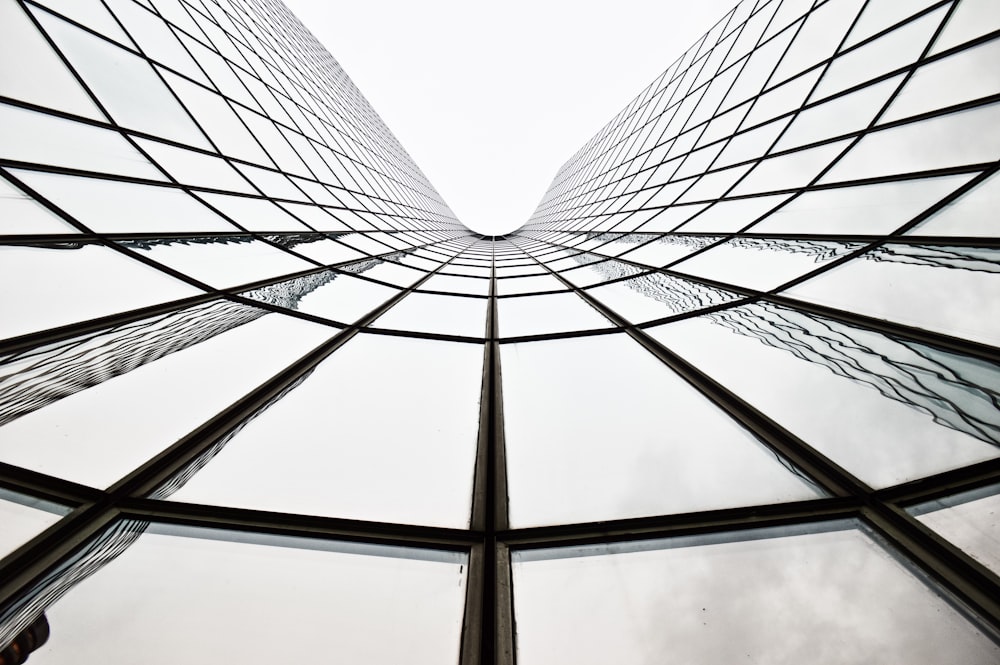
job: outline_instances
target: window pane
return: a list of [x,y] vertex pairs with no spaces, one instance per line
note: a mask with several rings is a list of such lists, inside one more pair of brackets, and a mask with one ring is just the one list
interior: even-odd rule
[[504,416],[511,526],[583,522],[807,499],[818,495],[811,485],[785,467],[779,458],[631,339],[620,334],[502,345]]
[[418,293],[411,293],[371,324],[374,327],[400,330],[464,336],[481,338],[485,336],[487,299],[483,298],[446,296]]
[[1000,250],[988,248],[886,244],[828,272],[788,290],[788,295],[868,315],[995,345],[1000,341]]
[[651,335],[871,486],[883,487],[1000,456],[1000,413],[993,406],[1000,383],[1000,366],[773,305],[761,303],[741,306],[649,330]]
[[949,540],[995,573],[1000,574],[1000,522],[995,518],[1000,508],[1000,486],[995,485],[939,500],[909,509],[922,522]]
[[173,498],[177,500],[388,522],[467,528],[470,519],[473,469],[477,438],[483,350],[479,345],[362,334],[346,343],[300,383],[246,424]]
[[842,664],[869,662],[874,654],[888,662],[931,664],[950,662],[987,665],[1000,659],[1000,648],[865,532],[846,524],[682,539],[518,553],[512,558],[518,665],[561,663],[587,664],[664,662],[722,664],[742,662]]
[[22,286],[0,291],[0,310],[5,313],[0,319],[0,338],[11,337],[196,295],[200,291],[159,271],[102,246],[86,244],[65,244],[48,247],[0,245],[0,283]]
[[[336,333],[333,329],[221,300],[151,321],[145,326],[127,325],[92,339],[71,340],[49,354],[16,363],[11,369],[23,371],[8,378],[19,390],[7,395],[13,417],[0,428],[0,461],[98,487],[106,487],[175,442]],[[29,387],[23,383],[25,364],[43,367]],[[122,366],[115,353],[128,352],[131,365]],[[267,354],[255,353],[266,346]],[[280,346],[270,343],[281,338]],[[7,373],[1,364],[0,376]],[[90,378],[81,383],[81,374]]]
[[528,335],[605,328],[609,327],[613,324],[585,301],[573,293],[505,298],[497,300],[500,333],[502,337],[514,337]]
[[[420,663],[435,664],[457,662],[466,578],[466,555],[380,546],[155,526],[114,559],[84,580],[46,611],[52,634],[46,644],[31,657],[41,663],[146,663],[151,665],[176,663],[180,653],[187,662],[261,662],[273,659],[277,650],[290,662]],[[133,540],[143,526],[132,522]]]
[[0,521],[3,525],[0,535],[0,559],[7,555],[55,523],[65,514],[69,512],[65,507],[0,488]]

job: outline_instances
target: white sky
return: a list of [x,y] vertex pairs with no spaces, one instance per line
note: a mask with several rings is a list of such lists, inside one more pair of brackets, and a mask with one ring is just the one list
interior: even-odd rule
[[735,5],[736,0],[622,0],[599,2],[592,0],[508,0],[502,3],[464,2],[457,0],[371,0],[366,2],[335,0],[285,0],[286,4],[333,54],[464,224],[477,231],[498,234],[518,228],[531,215],[559,167],[624,106]]

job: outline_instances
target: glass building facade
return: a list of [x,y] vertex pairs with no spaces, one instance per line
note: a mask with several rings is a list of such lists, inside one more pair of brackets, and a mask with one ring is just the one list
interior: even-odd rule
[[465,229],[325,48],[276,0],[0,0],[0,662],[75,663],[269,662],[448,663],[1000,663],[1000,42],[1000,3],[991,0],[744,0],[565,163],[529,221],[505,237],[486,237]]

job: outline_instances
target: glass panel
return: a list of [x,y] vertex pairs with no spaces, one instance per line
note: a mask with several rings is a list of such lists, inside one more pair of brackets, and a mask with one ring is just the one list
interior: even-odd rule
[[788,295],[872,316],[995,345],[1000,341],[1000,250],[983,248],[886,244],[811,280],[787,290]]
[[[160,665],[176,663],[180,653],[189,662],[248,663],[272,660],[276,649],[290,662],[431,663],[457,662],[466,582],[466,555],[373,545],[155,526],[143,535],[145,523],[124,522],[109,531],[63,573],[63,578],[85,578],[46,611],[51,631],[48,642],[30,657],[40,663],[141,663]],[[114,551],[110,554],[96,551],[99,544]],[[117,635],[111,642],[99,637]]]
[[712,200],[720,198],[741,178],[752,168],[752,164],[745,165],[728,168],[705,175],[695,180],[694,184],[678,199],[678,203]]
[[754,238],[734,238],[678,264],[672,268],[680,272],[767,292],[790,280],[817,269],[823,264],[836,259],[861,247],[861,243],[842,243],[827,241],[786,240]]
[[500,335],[504,337],[513,337],[529,335],[606,328],[612,325],[609,321],[587,303],[574,293],[502,298],[497,301]]
[[1000,103],[880,131],[867,135],[821,179],[820,183],[826,183],[943,168],[995,161],[1000,151]]
[[817,68],[808,73],[803,74],[788,82],[774,88],[759,97],[748,114],[743,124],[744,129],[767,121],[789,112],[798,110],[803,104],[807,96],[813,88],[821,73],[821,68]]
[[1000,366],[773,305],[761,303],[736,307],[648,331],[652,336],[869,485],[883,487],[1000,456],[1000,413],[992,406],[1000,380]]
[[[35,381],[52,385],[53,395],[42,384],[34,387],[44,408],[20,409],[0,429],[0,458],[5,462],[97,487],[108,486],[203,423],[335,333],[329,328],[238,304],[217,301],[208,306],[202,306],[161,318],[151,327],[132,325],[108,332],[96,340],[75,340],[61,347],[81,345],[93,351],[89,361],[63,353]],[[147,359],[151,360],[130,372],[115,351],[127,351],[135,367]],[[81,387],[74,375],[86,370],[92,381]],[[181,344],[174,336],[194,335],[198,336]],[[48,354],[34,360],[49,360]]]
[[[352,265],[358,267],[358,270],[346,265],[343,270],[360,271],[360,267],[365,266],[364,270],[367,277],[403,287],[408,287],[424,276],[424,272],[386,260],[375,259],[370,261],[364,261]],[[386,258],[399,258],[400,253]]]
[[860,42],[892,26],[917,13],[936,2],[936,0],[910,0],[904,3],[900,3],[895,0],[869,0],[864,9],[860,18],[852,29],[849,37],[846,41],[845,46],[850,46]]
[[334,240],[318,235],[303,235],[269,236],[269,239],[298,254],[325,265],[331,265],[344,263],[348,261],[356,260],[365,256],[360,252],[353,250]]
[[934,11],[834,60],[824,74],[812,98],[814,100],[823,98],[895,70],[909,65],[918,59],[948,11],[946,6]]
[[129,48],[134,48],[134,44],[125,33],[108,10],[100,0],[44,0],[38,3],[99,33]]
[[518,277],[496,280],[496,290],[499,295],[506,295],[547,291],[565,290],[566,287],[557,279],[551,275],[537,275],[539,276]]
[[371,324],[374,327],[401,330],[465,336],[481,338],[485,336],[487,299],[483,298],[448,296],[418,293],[411,293]]
[[669,275],[655,272],[588,290],[589,294],[597,298],[611,309],[633,323],[640,323],[718,305],[738,299],[739,295]]
[[150,140],[135,138],[136,142],[161,166],[176,179],[179,183],[209,189],[217,189],[250,194],[256,193],[246,180],[227,162],[220,158]]
[[863,6],[865,0],[847,0],[840,2],[827,2],[814,9],[807,17],[805,24],[799,32],[771,79],[771,83],[780,82],[833,56],[840,42]]
[[757,159],[766,154],[779,136],[791,120],[791,118],[783,118],[735,135],[728,143],[715,166],[720,167]]
[[52,503],[10,491],[0,487],[0,523],[4,524],[0,532],[0,560],[17,548],[55,523],[69,511],[65,508]]
[[195,295],[200,291],[155,269],[101,246],[66,243],[49,247],[33,246],[0,246],[0,283],[22,286],[0,290],[0,338],[7,338]]
[[221,154],[265,165],[273,166],[270,160],[239,118],[223,98],[205,88],[173,74],[161,71],[170,86],[186,106],[218,148]]
[[347,324],[352,324],[398,293],[396,289],[369,281],[330,271],[324,271],[240,294],[253,299],[327,318]]
[[44,207],[30,196],[4,179],[0,177],[0,234],[6,235],[13,234],[41,234],[48,233],[69,234],[77,232],[75,228]]
[[705,208],[707,204],[695,204],[687,205],[673,206],[665,209],[640,227],[641,231],[646,232],[672,231],[696,214]]
[[263,242],[246,237],[207,236],[203,237],[176,239],[124,241],[118,243],[142,254],[158,262],[217,288],[224,288],[281,276],[301,271],[315,269],[316,266]]
[[265,195],[273,198],[286,199],[304,202],[308,200],[300,190],[296,187],[288,177],[279,172],[243,164],[237,164],[236,168],[250,180],[256,184]]
[[8,1],[0,2],[0,23],[4,28],[3,39],[0,39],[0,89],[8,97],[103,121],[107,120],[28,18],[19,3]]
[[751,230],[756,233],[835,234],[882,235],[892,233],[945,196],[970,180],[971,174],[928,179],[910,180],[806,192],[756,224]]
[[850,140],[845,140],[761,160],[750,174],[732,190],[731,195],[736,196],[803,187],[809,184],[841,154],[850,144]]
[[1000,505],[1000,486],[994,485],[928,503],[908,510],[926,525],[946,538],[995,573],[1000,574],[1000,522],[996,518]]
[[767,39],[786,27],[811,9],[814,3],[813,0],[782,0],[778,9],[770,24],[764,33],[762,39]]
[[[738,63],[733,66],[740,70],[733,87],[721,107],[723,110],[751,98],[761,92],[774,70],[776,62],[791,41],[795,33],[796,27],[783,32],[759,47],[751,54],[745,63]],[[796,73],[801,70],[797,70],[788,74]]]
[[115,15],[123,24],[141,47],[146,56],[203,83],[208,82],[198,65],[160,18],[152,12],[142,8],[130,0],[110,0],[110,5]]
[[986,97],[997,93],[1000,88],[1000,70],[995,65],[1000,59],[1000,39],[923,66],[914,73],[881,120],[887,122]]
[[683,232],[736,232],[746,227],[787,199],[789,195],[779,195],[720,201],[681,227]]
[[73,63],[80,75],[116,121],[123,126],[203,148],[210,148],[201,132],[159,79],[150,65],[141,58],[84,31],[43,11],[38,10],[33,12],[45,29]]
[[995,174],[915,228],[909,233],[923,235],[962,235],[991,237],[997,234],[996,212],[1000,207],[1000,175]]
[[987,34],[1000,28],[1000,6],[993,0],[961,0],[956,10],[946,24],[944,29],[931,50],[931,54],[938,53],[971,40],[979,36]]
[[1000,648],[956,610],[949,600],[925,583],[873,537],[850,523],[653,541],[514,553],[512,563],[518,665],[664,662],[720,664],[744,662],[837,664],[871,662],[874,653],[887,662],[931,665],[946,662],[987,665],[1000,659]]
[[164,175],[151,164],[116,132],[0,103],[0,157],[12,160],[129,176],[152,180],[166,181]]
[[134,233],[237,232],[235,227],[181,189],[101,179],[16,170],[12,172],[28,185],[86,226],[99,233]]
[[805,480],[791,472],[776,456],[639,345],[624,335],[599,336],[501,345],[510,524],[517,527],[594,521],[814,498],[818,494]]
[[467,528],[470,520],[474,461],[478,429],[483,350],[481,345],[360,334],[338,350],[298,384],[263,411],[212,454],[212,459],[171,498],[176,500],[389,522]]
[[331,210],[313,204],[291,203],[284,202],[279,204],[282,208],[318,231],[328,231],[339,232],[350,231],[350,227],[336,218]]
[[701,236],[665,235],[652,242],[624,255],[625,259],[656,267],[662,267],[721,240],[722,236]]
[[255,231],[308,231],[306,227],[275,204],[268,200],[219,194],[207,194],[200,194],[206,201],[245,229]]
[[799,113],[792,124],[775,146],[776,151],[788,150],[834,137],[864,130],[872,121],[900,84],[903,76],[898,76],[823,103]]
[[439,291],[486,296],[489,291],[490,281],[487,279],[481,279],[465,277],[458,277],[438,274],[432,276],[419,287],[423,290]]

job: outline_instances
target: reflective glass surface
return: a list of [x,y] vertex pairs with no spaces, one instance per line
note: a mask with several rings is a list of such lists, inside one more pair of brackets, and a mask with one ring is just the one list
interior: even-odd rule
[[949,661],[986,664],[996,662],[1000,649],[875,540],[860,529],[831,525],[834,530],[818,529],[682,538],[625,545],[602,545],[565,550],[528,551],[514,556],[513,569],[518,663],[645,663],[652,658],[697,663],[769,662],[862,663],[876,654],[891,661],[928,664]]
[[[0,661],[28,648],[33,662],[458,662],[462,665],[546,662],[994,663],[1000,661],[1000,593],[994,513],[1000,477],[1000,270],[997,210],[1000,203],[1000,5],[994,0],[733,0],[735,5],[552,173],[534,212],[502,236],[467,229],[333,56],[281,1],[256,0],[0,0]],[[666,25],[680,9],[668,3],[633,15],[636,24]],[[522,99],[514,76],[494,90],[531,115],[543,98]],[[629,30],[589,36],[602,49],[635,37]],[[571,80],[574,58],[552,70],[551,87]],[[429,88],[417,105],[438,114],[443,97]],[[542,145],[528,141],[515,160],[540,160]],[[452,163],[483,179],[475,158]],[[516,26],[504,34],[517,49],[524,37]],[[381,30],[389,57],[399,44]]]
[[625,335],[609,336],[502,345],[504,412],[511,524],[518,526],[590,521],[810,498],[817,495],[814,487],[783,465],[782,460],[705,399]]
[[653,336],[869,484],[882,487],[1000,456],[1000,414],[991,405],[997,398],[1000,365],[988,363],[772,305],[755,303],[649,330]]
[[[43,356],[27,358],[7,368],[0,364],[0,374],[5,374],[7,416],[0,430],[0,460],[96,487],[109,485],[197,427],[335,333],[330,328],[231,303],[217,302],[104,333],[94,338],[75,340]],[[277,335],[284,343],[249,363],[247,358]],[[135,369],[116,367],[115,353],[130,353]],[[30,388],[22,382],[30,367],[37,368]],[[76,378],[83,372],[91,374],[88,382]],[[189,334],[191,339],[176,339]]]
[[991,248],[886,244],[867,253],[853,261],[787,291],[789,295],[838,307],[847,307],[873,317],[900,322],[994,345],[1000,344],[1000,250]]
[[997,518],[997,512],[1000,508],[1000,487],[994,485],[921,505],[909,510],[923,523],[952,542],[973,558],[995,573],[1000,573],[1000,523]]
[[99,245],[67,243],[61,245],[39,246],[0,245],[0,281],[8,286],[0,294],[0,308],[6,313],[0,321],[0,337],[6,338],[199,294],[198,290],[155,269]]
[[[155,526],[146,531],[142,523],[124,523],[103,535],[105,548],[118,547],[122,552],[115,557],[90,554],[91,565],[98,569],[50,608],[51,635],[47,644],[31,658],[34,663],[174,663],[181,652],[189,662],[260,662],[280,647],[283,658],[314,663],[320,653],[324,659],[372,663],[453,663],[457,657],[465,581],[465,555],[336,542]],[[418,617],[411,611],[414,604],[422,606]],[[115,634],[115,639],[94,639]]]
[[14,550],[55,523],[68,511],[60,506],[25,495],[13,492],[0,488],[0,517],[3,523],[3,529],[0,533],[0,560]]
[[[481,372],[482,348],[478,345],[363,335],[353,338],[300,383],[269,404],[211,454],[210,461],[171,497],[176,500],[381,521],[464,527],[469,523]],[[367,361],[375,352],[382,358],[393,379],[380,371],[372,372]],[[391,409],[392,419],[378,419],[377,408]]]

